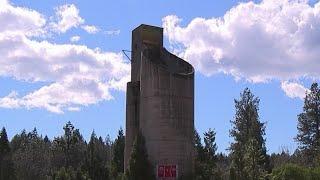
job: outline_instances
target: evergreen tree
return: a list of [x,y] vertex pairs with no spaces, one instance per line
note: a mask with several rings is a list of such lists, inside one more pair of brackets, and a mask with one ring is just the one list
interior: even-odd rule
[[296,139],[299,143],[299,149],[306,155],[308,164],[314,166],[317,162],[320,163],[319,159],[320,157],[320,90],[317,83],[313,83],[311,86],[310,92],[306,94],[304,102],[303,112],[298,115],[298,134]]
[[55,172],[53,178],[55,180],[73,180],[76,178],[76,174],[73,170],[69,169],[71,168],[67,169],[64,167],[62,167],[62,168]]
[[84,159],[86,150],[86,143],[84,139],[79,130],[80,129],[75,129],[72,135],[72,138],[71,145],[69,153],[70,153],[70,164],[74,169],[78,169],[84,163]]
[[207,178],[205,179],[219,179],[219,175],[216,168],[216,163],[217,159],[216,154],[217,146],[215,140],[216,133],[213,130],[209,129],[208,131],[204,133],[204,141],[205,147],[204,145],[205,159],[204,163],[205,173]]
[[205,158],[205,151],[203,145],[201,141],[201,139],[197,131],[195,129],[194,134],[194,144],[196,152],[196,155],[197,159],[201,160],[202,162]]
[[43,138],[45,139],[43,139],[46,144],[50,144],[51,143],[49,137],[48,139],[47,135]]
[[5,156],[10,153],[10,148],[8,139],[6,129],[3,127],[0,133],[0,158],[3,159],[4,157]]
[[20,134],[16,134],[12,139],[11,143],[9,144],[11,144],[12,152],[14,152],[20,149],[24,148],[25,144],[28,142],[28,138],[26,130],[24,128]]
[[11,180],[15,179],[15,173],[13,164],[11,156],[11,150],[10,148],[8,139],[6,129],[3,127],[0,133],[0,179],[3,180]]
[[248,176],[248,179],[254,180],[263,179],[266,174],[266,171],[263,164],[259,162],[263,162],[265,159],[265,157],[263,153],[256,140],[254,139],[250,139],[247,143],[245,148],[246,148],[244,156],[244,160],[246,163],[245,167],[244,169]]
[[238,178],[235,171],[234,167],[230,167],[229,174],[229,180],[238,180]]
[[67,167],[67,169],[70,165],[71,157],[71,152],[72,144],[77,142],[72,142],[77,139],[73,139],[74,130],[74,126],[72,125],[70,121],[68,121],[66,125],[63,128],[65,133],[64,134],[64,141],[60,142],[60,143],[65,145],[61,147],[65,150],[64,151],[66,160],[65,163],[65,167]]
[[123,174],[124,170],[124,155],[125,141],[125,137],[122,128],[120,128],[119,132],[118,130],[118,135],[116,140],[114,141],[113,150],[113,155],[111,171],[112,171],[112,175],[113,177],[117,177],[118,175]]
[[19,135],[14,136],[12,140],[12,144],[14,148],[13,155],[13,159],[15,163],[16,175],[17,179],[33,180],[37,180],[46,179],[49,175],[51,170],[50,151],[50,144],[45,142],[43,138],[38,135],[36,128],[34,130],[28,133],[24,131]]
[[[250,90],[247,87],[241,94],[240,100],[235,100],[235,106],[236,110],[235,119],[231,122],[233,126],[230,132],[230,136],[234,138],[234,142],[232,143],[230,147],[232,163],[232,167],[236,176],[240,180],[247,180],[251,179],[257,174],[259,174],[259,177],[264,177],[264,173],[261,174],[261,172],[265,172],[268,167],[268,159],[266,153],[265,140],[263,137],[265,134],[265,124],[260,122],[258,113],[259,107],[259,99],[252,94]],[[253,151],[247,152],[253,149],[257,151],[253,152]]]
[[222,180],[229,179],[229,173],[228,169],[230,168],[230,161],[228,156],[222,153],[219,153],[215,156],[217,157],[216,164],[216,172],[215,172],[218,179],[224,179]]
[[129,162],[129,166],[126,173],[126,178],[129,180],[150,180],[155,179],[154,172],[152,167],[148,159],[147,149],[146,148],[145,144],[145,140],[141,132],[139,132],[134,142],[132,151]]
[[87,150],[86,163],[86,168],[88,172],[91,179],[98,180],[105,180],[109,179],[109,173],[106,164],[106,150],[105,152],[104,144],[101,138],[100,137],[99,140],[93,130]]
[[209,129],[208,131],[204,133],[204,146],[202,145],[200,136],[199,136],[197,132],[195,130],[195,148],[196,152],[195,165],[195,179],[200,180],[207,180],[212,179],[216,180],[221,178],[221,175],[216,165],[217,161],[217,157],[216,153],[217,147],[215,140],[215,136],[216,134],[213,130]]
[[63,167],[77,169],[83,166],[86,148],[86,144],[81,134],[80,133],[79,129],[75,129],[71,122],[67,122],[67,123],[64,127],[64,135],[60,137],[55,138],[52,144],[52,162],[53,170],[56,171]]
[[106,158],[105,159],[107,164],[106,164],[110,172],[113,156],[113,142],[108,134],[107,137],[105,139],[106,156]]
[[270,175],[270,179],[275,180],[319,180],[320,178],[320,168],[314,168],[299,166],[295,164],[291,164],[289,163],[274,169]]
[[55,180],[94,180],[96,179],[91,179],[89,178],[87,173],[86,172],[82,172],[80,169],[76,170],[75,170],[71,167],[67,168],[63,167],[61,168],[53,174],[52,179]]
[[205,157],[205,151],[199,135],[195,129],[194,131],[194,146],[196,155],[195,158],[195,179],[200,180],[205,179],[204,165]]

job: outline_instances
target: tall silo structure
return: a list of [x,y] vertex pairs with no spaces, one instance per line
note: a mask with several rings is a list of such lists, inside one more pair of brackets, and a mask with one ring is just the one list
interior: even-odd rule
[[146,25],[141,25],[132,31],[131,77],[131,82],[127,83],[126,114],[126,133],[125,156],[125,169],[127,168],[132,148],[133,142],[139,130],[145,138],[148,155],[149,159],[153,166],[157,179],[162,179],[162,177],[170,177],[174,179],[180,177],[185,177],[189,176],[193,173],[194,151],[193,145],[194,129],[194,69],[192,65],[167,51],[163,46],[163,28]]

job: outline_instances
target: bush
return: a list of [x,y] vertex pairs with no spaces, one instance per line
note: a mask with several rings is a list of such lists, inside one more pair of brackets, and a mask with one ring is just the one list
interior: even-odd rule
[[308,168],[292,164],[287,164],[283,166],[275,169],[272,171],[271,178],[273,180],[320,180],[320,167],[316,168]]

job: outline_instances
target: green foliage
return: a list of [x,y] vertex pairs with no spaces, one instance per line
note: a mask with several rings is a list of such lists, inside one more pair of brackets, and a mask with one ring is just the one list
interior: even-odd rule
[[10,153],[10,148],[8,139],[6,129],[3,127],[0,133],[0,152],[1,158],[5,155],[9,153]]
[[205,153],[204,148],[201,142],[201,139],[199,135],[195,129],[194,134],[194,144],[196,153],[195,164],[195,178],[198,180],[204,179],[204,172],[203,163],[205,160]]
[[107,157],[107,151],[105,151],[105,145],[101,137],[98,139],[95,134],[94,132],[93,132],[90,139],[87,150],[86,157],[85,167],[87,170],[91,179],[98,180],[105,180],[109,179],[109,171],[107,166],[107,162],[105,161]]
[[12,140],[13,154],[13,159],[15,163],[16,175],[18,179],[46,179],[51,171],[50,156],[50,142],[45,142],[43,138],[39,136],[35,128],[33,131],[27,134],[24,130],[20,135],[14,136]]
[[215,139],[216,133],[211,129],[208,130],[208,131],[204,133],[204,141],[205,147],[204,145],[204,150],[206,158],[207,162],[208,160],[208,164],[212,170],[215,166],[216,157],[217,145],[215,141]]
[[245,146],[244,160],[246,164],[245,165],[244,170],[247,174],[248,179],[256,180],[261,179],[263,179],[265,174],[266,174],[264,167],[264,164],[262,163],[265,159],[265,157],[261,149],[262,148],[259,148],[258,142],[254,139],[250,139],[247,143],[246,148]]
[[[110,139],[106,139],[106,144],[101,137],[97,138],[93,132],[89,145],[85,142],[79,130],[75,128],[69,121],[64,127],[64,135],[57,137],[51,142],[47,136],[43,137],[38,135],[36,129],[28,133],[24,129],[21,133],[14,136],[10,144],[12,148],[12,158],[14,166],[12,166],[12,170],[5,172],[12,172],[16,174],[17,179],[32,180],[60,179],[89,180],[109,179],[109,172],[112,156],[111,150],[113,144]],[[2,139],[7,139],[5,134]],[[9,149],[7,144],[5,149]]]
[[76,174],[71,168],[65,169],[67,168],[63,167],[61,169],[56,172],[55,171],[54,178],[56,180],[72,180],[76,178]]
[[319,180],[320,178],[320,166],[317,167],[312,169],[311,175],[311,179],[314,180]]
[[304,102],[303,112],[298,115],[298,134],[296,139],[299,143],[299,148],[306,156],[307,164],[311,166],[319,165],[320,153],[320,90],[317,83],[313,83],[310,88],[310,92],[306,94]]
[[155,179],[154,172],[153,168],[148,159],[147,148],[146,150],[145,144],[145,140],[141,132],[140,131],[135,139],[129,162],[129,166],[126,172],[126,178],[129,180],[150,180]]
[[229,176],[229,180],[237,180],[238,178],[236,174],[235,169],[232,167],[230,167]]
[[204,145],[205,159],[204,164],[205,176],[209,178],[210,179],[218,179],[218,176],[216,167],[216,163],[217,159],[216,154],[217,146],[215,140],[216,133],[213,130],[209,129],[208,131],[204,133],[204,141],[205,147]]
[[8,139],[6,129],[3,127],[0,133],[0,179],[3,180],[12,180],[16,178],[15,175],[12,159],[11,154],[11,150],[10,148]]
[[119,174],[124,172],[124,155],[125,141],[125,137],[122,128],[120,128],[119,132],[118,130],[118,135],[114,143],[113,148],[113,157],[111,165],[111,171],[113,178],[118,177]]
[[87,174],[86,172],[82,172],[82,171],[78,169],[76,172],[72,167],[67,168],[63,167],[54,173],[54,174],[52,179],[55,180],[91,180]]
[[195,140],[194,144],[196,152],[195,165],[195,179],[200,180],[215,179],[221,179],[222,174],[218,169],[216,164],[217,162],[217,154],[216,156],[217,146],[215,140],[216,133],[211,129],[208,130],[208,131],[204,133],[204,146],[202,145],[200,136],[199,136],[197,132],[195,130],[194,136]]
[[[229,135],[235,140],[230,147],[230,154],[227,156],[221,153],[217,155],[216,132],[210,129],[204,133],[203,144],[200,135],[195,131],[194,136],[195,160],[195,174],[182,177],[178,179],[213,180],[227,179],[232,180],[257,180],[261,179],[276,180],[320,180],[320,89],[315,82],[306,96],[302,113],[298,117],[298,134],[296,139],[299,143],[299,148],[292,154],[284,150],[280,153],[274,153],[268,156],[266,152],[265,141],[265,123],[260,123],[258,114],[259,106],[259,99],[252,94],[248,88],[244,90],[239,100],[235,100],[236,112]],[[127,171],[124,174],[124,158],[125,136],[121,128],[116,139],[113,143],[108,136],[105,140],[92,133],[89,143],[84,140],[79,130],[69,122],[64,127],[64,134],[51,141],[47,136],[43,137],[37,133],[36,129],[28,133],[24,130],[19,134],[15,135],[9,143],[5,127],[0,131],[0,180],[13,180],[17,179],[32,180],[118,180],[150,180],[155,179],[153,167],[148,160],[148,156],[144,138],[140,132],[135,140]]]
[[230,168],[230,158],[226,155],[222,153],[219,153],[215,156],[217,157],[216,164],[216,176],[217,178],[215,179],[221,179],[226,180],[224,179],[229,179],[229,173],[228,169]]
[[234,141],[231,145],[230,149],[231,153],[232,165],[235,175],[239,180],[247,180],[251,179],[254,180],[259,179],[264,177],[267,169],[268,163],[268,159],[266,153],[265,140],[263,137],[265,134],[265,124],[260,122],[258,113],[259,107],[259,98],[255,97],[247,87],[241,94],[240,100],[235,100],[235,106],[236,110],[235,119],[231,122],[233,126],[230,132],[230,136],[234,138]]
[[53,171],[57,171],[61,167],[71,168],[76,169],[83,166],[84,164],[84,160],[86,149],[86,144],[81,134],[80,133],[79,129],[75,129],[75,127],[71,124],[70,120],[63,128],[64,132],[63,136],[59,137],[57,137],[53,140],[51,148],[52,158],[51,160],[52,166]]
[[320,168],[312,168],[304,167],[292,164],[287,164],[283,166],[282,167],[276,168],[272,171],[271,178],[273,180],[319,180],[320,178]]
[[203,145],[201,141],[201,139],[197,131],[195,129],[194,131],[194,145],[196,153],[197,154],[196,158],[200,160],[204,160],[205,158],[205,154]]
[[287,149],[283,149],[280,154],[276,153],[272,153],[270,157],[271,165],[272,168],[276,168],[288,163],[291,161],[291,157],[288,150]]

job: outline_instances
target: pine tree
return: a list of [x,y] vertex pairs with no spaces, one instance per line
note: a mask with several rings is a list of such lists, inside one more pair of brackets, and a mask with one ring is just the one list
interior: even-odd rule
[[11,144],[15,147],[12,156],[14,161],[17,179],[46,179],[51,171],[50,152],[50,144],[45,142],[43,138],[38,135],[36,128],[34,128],[32,132],[27,133],[24,131],[19,135],[14,136]]
[[196,151],[196,155],[197,159],[201,160],[202,162],[205,158],[205,156],[203,144],[202,145],[201,139],[197,131],[195,129],[194,134],[194,146]]
[[219,179],[221,178],[220,172],[219,174],[216,164],[217,162],[217,154],[216,156],[217,146],[215,140],[216,133],[213,130],[209,129],[208,131],[204,133],[204,146],[202,145],[200,136],[198,134],[195,130],[194,137],[195,144],[194,144],[196,152],[195,165],[195,179],[198,180]]
[[54,173],[52,179],[57,180],[93,180],[89,178],[86,172],[82,172],[80,169],[76,170],[75,170],[71,167],[68,168],[62,167]]
[[216,155],[217,147],[215,140],[216,133],[213,130],[209,129],[208,131],[204,133],[204,141],[205,147],[204,145],[205,158],[205,162],[204,160],[205,166],[205,173],[208,179],[218,179],[217,175],[218,176],[216,168],[216,163],[217,159]]
[[235,171],[234,167],[230,167],[229,174],[229,180],[237,180],[238,178]]
[[[263,137],[265,134],[265,124],[260,122],[258,113],[259,107],[259,98],[255,97],[247,87],[241,94],[240,100],[235,100],[235,106],[236,110],[235,119],[231,122],[233,126],[230,132],[230,136],[234,138],[234,142],[232,143],[230,147],[232,163],[232,167],[236,176],[240,180],[247,180],[254,176],[255,171],[263,172],[268,168],[268,159],[266,153],[265,140]],[[255,152],[248,152],[246,151],[252,148],[256,150]],[[259,168],[254,171],[251,170],[253,165]],[[255,158],[254,164],[249,160]],[[264,174],[260,174],[260,178],[264,176]],[[254,144],[251,143],[254,142]]]
[[71,159],[70,154],[71,156],[71,147],[73,143],[73,139],[74,127],[69,120],[66,125],[63,128],[65,133],[64,136],[64,141],[60,143],[65,145],[61,147],[63,147],[66,159],[65,162],[65,167],[69,167],[71,163],[70,164]]
[[255,139],[250,139],[247,143],[244,158],[246,165],[244,169],[247,173],[248,175],[248,179],[255,180],[261,179],[265,177],[262,176],[266,174],[266,172],[264,166],[264,164],[259,163],[265,161],[265,157],[263,153],[261,148],[259,148],[259,146],[256,140]]
[[110,135],[107,135],[106,139],[105,137],[105,142],[106,156],[105,161],[106,159],[106,165],[108,168],[110,173],[111,168],[113,155],[113,151],[112,146],[113,148],[113,142],[110,137]]
[[14,152],[20,149],[24,148],[24,145],[27,144],[28,140],[28,138],[26,130],[24,128],[20,134],[16,134],[12,139],[11,144],[12,152]]
[[86,163],[86,168],[89,173],[90,178],[96,180],[105,180],[109,179],[109,173],[104,160],[105,160],[105,156],[106,152],[104,152],[104,144],[101,138],[99,140],[97,137],[93,130],[87,150]]
[[120,128],[119,132],[118,130],[118,135],[116,140],[114,141],[113,152],[113,156],[111,168],[112,174],[113,177],[117,177],[118,175],[123,174],[124,170],[124,155],[125,141],[125,137],[122,128]]
[[51,143],[50,140],[47,135],[46,135],[43,140],[45,140],[43,141],[47,144],[50,144]]
[[129,166],[126,173],[126,178],[129,180],[150,180],[155,179],[153,169],[148,159],[147,149],[146,148],[145,144],[145,140],[141,132],[139,132],[134,142],[132,151],[129,162]]
[[8,139],[6,129],[3,127],[0,134],[0,152],[1,160],[6,154],[10,153],[10,148]]
[[304,152],[307,158],[307,163],[312,166],[316,165],[316,161],[320,159],[320,90],[317,83],[313,83],[311,86],[310,92],[306,94],[304,102],[303,112],[298,115],[298,134],[296,139],[299,143],[299,149]]
[[204,133],[204,144],[205,144],[204,148],[207,160],[211,161],[212,167],[214,167],[214,162],[216,161],[216,157],[217,145],[215,141],[216,132],[211,129],[208,130],[208,131]]
[[195,175],[194,173],[195,179],[200,180],[204,179],[204,174],[205,176],[203,165],[204,160],[205,162],[205,157],[204,148],[202,144],[201,139],[199,135],[195,129],[194,132],[194,146],[196,155],[195,158]]
[[7,135],[6,129],[3,127],[0,134],[0,179],[3,180],[11,180],[15,179],[15,175],[14,166],[12,161],[11,152]]
[[79,130],[80,129],[75,129],[75,127],[70,123],[72,122],[67,122],[63,129],[64,129],[64,135],[60,137],[55,138],[53,142],[51,147],[52,151],[52,164],[54,171],[57,171],[62,167],[68,168],[71,167],[76,170],[77,169],[83,165],[84,161],[86,146],[86,144]]

